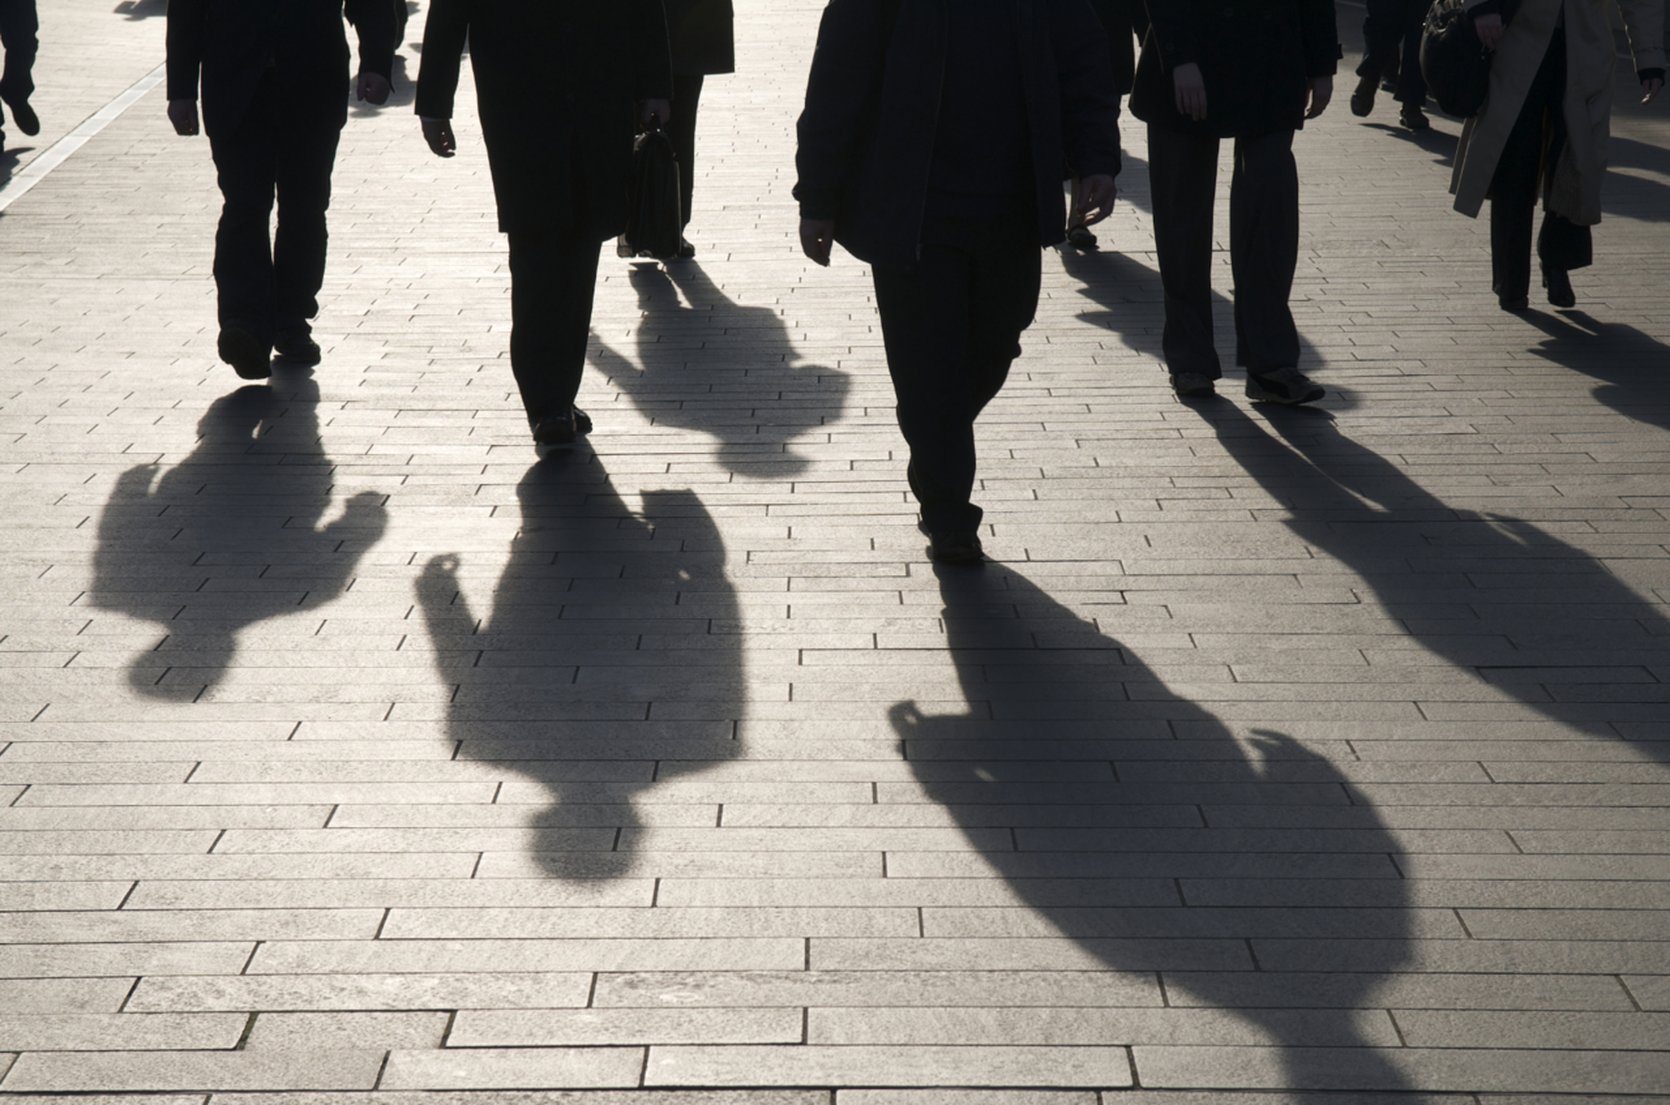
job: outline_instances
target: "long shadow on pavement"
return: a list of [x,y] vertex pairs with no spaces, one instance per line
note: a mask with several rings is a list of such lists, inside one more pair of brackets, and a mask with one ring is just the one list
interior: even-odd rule
[[739,615],[716,525],[695,494],[687,490],[645,492],[642,515],[628,510],[599,459],[576,452],[549,455],[531,467],[516,488],[522,522],[485,618],[472,609],[460,586],[458,557],[434,557],[425,567],[416,591],[443,682],[455,685],[448,727],[461,759],[492,762],[525,776],[533,788],[502,793],[500,802],[547,804],[534,820],[530,851],[544,872],[560,879],[608,879],[630,875],[640,818],[635,796],[741,754],[731,705],[704,711],[702,703],[730,703],[746,696],[740,635],[708,635],[710,621],[735,622]]
[[355,496],[337,520],[321,525],[332,504],[334,469],[321,447],[318,416],[319,387],[311,375],[279,367],[270,386],[245,386],[213,402],[199,422],[197,446],[185,460],[163,473],[155,463],[137,465],[119,477],[99,520],[90,599],[94,607],[157,623],[166,635],[152,651],[137,655],[129,669],[129,684],[147,696],[188,702],[221,681],[237,653],[239,632],[262,621],[315,608],[339,596],[348,587],[362,553],[382,535],[387,519],[381,496],[368,492]]
[[1530,350],[1553,363],[1601,382],[1593,391],[1594,398],[1629,419],[1670,431],[1670,347],[1631,325],[1600,322],[1579,309],[1549,314],[1533,310],[1520,316],[1545,333],[1546,338]]
[[[1289,1088],[1405,1089],[1405,1080],[1380,1050],[1398,1046],[1391,1024],[1372,999],[1378,982],[1405,961],[1411,930],[1407,891],[1398,871],[1399,846],[1371,807],[1323,756],[1278,731],[1260,731],[1252,748],[1238,741],[1210,712],[1177,697],[1140,657],[1008,566],[939,574],[948,645],[969,712],[953,716],[924,716],[913,701],[898,703],[890,713],[905,757],[928,798],[944,806],[1026,909],[928,911],[929,937],[992,938],[992,956],[1044,955],[1054,970],[1101,970],[1163,982],[1167,1011],[1149,1009],[1070,1042],[1137,1045],[1139,1071],[1160,1085],[1214,1084],[1212,1072],[1186,1069],[1195,1059],[1139,1050],[1147,1044],[1247,1045],[1237,1063],[1259,1063],[1258,1047],[1278,1046],[1282,1070],[1264,1075]],[[1249,890],[1272,880],[1370,880],[1378,890],[1372,908],[1344,909],[1305,905],[1307,894],[1279,908],[1245,908]],[[1311,974],[1304,962],[1309,941],[1360,938],[1367,957],[1352,973]],[[1029,950],[1022,937],[1069,939],[1074,955]],[[891,868],[890,875],[945,874]],[[1039,965],[987,962],[985,969]]]
[[788,479],[805,471],[809,462],[794,450],[795,441],[822,433],[840,417],[850,385],[848,374],[829,366],[801,364],[802,355],[782,315],[773,307],[740,305],[728,297],[696,262],[684,262],[663,271],[659,266],[632,265],[628,277],[638,296],[643,316],[637,327],[636,363],[604,343],[593,362],[640,412],[658,424],[716,437],[715,460],[740,477],[763,479]]

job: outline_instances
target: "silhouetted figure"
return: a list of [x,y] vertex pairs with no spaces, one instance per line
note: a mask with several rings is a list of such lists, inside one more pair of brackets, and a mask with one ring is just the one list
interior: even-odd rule
[[[316,365],[322,356],[310,333],[327,259],[327,214],[336,150],[348,113],[344,84],[350,56],[342,22],[345,7],[358,28],[360,67],[355,89],[358,99],[382,104],[389,98],[394,42],[393,15],[388,0],[293,0],[287,3],[250,3],[246,0],[171,0],[167,16],[168,114],[177,134],[194,136],[200,127],[197,101],[201,82],[202,125],[209,138],[224,202],[216,242],[214,272],[218,292],[219,356],[246,380],[269,377],[272,352],[300,365]],[[268,232],[276,196],[278,211],[276,235]]]
[[[38,50],[38,21],[36,0],[0,0],[0,46],[4,52],[3,68],[0,72],[0,101],[10,110],[13,121],[22,133],[29,136],[38,135],[41,122],[29,102],[34,89],[32,73]],[[4,129],[0,126],[0,150],[5,146]]]
[[828,428],[840,417],[850,386],[850,375],[830,365],[802,363],[803,351],[778,307],[734,303],[698,264],[667,267],[635,266],[629,275],[643,313],[634,357],[630,359],[603,344],[594,364],[633,405],[656,425],[711,435],[718,440],[713,460],[738,476],[753,479],[789,479],[806,471],[809,460],[795,448],[796,441],[827,439]]
[[[1170,1006],[1219,1008],[1245,1017],[1244,1043],[1282,1046],[1286,1089],[1407,1088],[1406,1079],[1372,1047],[1396,1049],[1396,1038],[1369,1039],[1362,1028],[1380,982],[1410,957],[1409,886],[1396,866],[1402,850],[1377,813],[1329,760],[1282,733],[1257,729],[1250,748],[1207,710],[1177,698],[1134,651],[1005,565],[939,578],[947,643],[968,708],[962,715],[924,715],[915,702],[901,702],[890,711],[901,749],[925,795],[945,808],[1024,908],[969,911],[970,937],[1070,938],[1112,973],[1159,973]],[[1307,975],[1306,944],[1346,938],[1357,941],[1351,973]],[[1109,1046],[1159,1040],[1114,1038],[1095,1041]],[[1338,879],[1361,897],[1341,901]]]
[[[130,669],[130,684],[148,696],[188,701],[218,683],[234,659],[239,631],[261,621],[321,606],[344,592],[365,549],[382,535],[387,517],[379,495],[367,492],[352,498],[340,518],[321,526],[333,499],[333,470],[319,443],[318,386],[310,377],[285,386],[246,386],[215,401],[198,422],[199,442],[190,457],[159,475],[157,464],[136,465],[120,477],[99,520],[91,598],[95,607],[158,623],[167,640],[158,649],[138,655]],[[200,612],[192,605],[215,568],[197,566],[207,555],[253,549],[287,572],[306,567],[287,588],[256,577],[246,591],[230,579],[212,593],[213,608]]]
[[824,13],[799,130],[798,172],[802,248],[815,263],[827,266],[835,241],[871,265],[900,428],[911,450],[908,474],[935,561],[979,563],[981,510],[971,502],[976,463],[974,422],[1002,386],[1037,307],[1041,275],[1040,247],[1062,243],[1066,231],[1060,185],[1063,164],[1079,179],[1072,220],[1090,226],[1112,211],[1120,162],[1117,133],[1118,101],[1102,31],[1084,0],[958,0],[831,0]]
[[[740,617],[717,527],[695,494],[685,490],[645,492],[642,516],[628,510],[598,460],[566,452],[547,457],[529,469],[516,489],[522,521],[488,611],[476,613],[460,591],[458,557],[435,557],[428,562],[416,590],[443,683],[460,685],[450,704],[449,737],[459,742],[459,758],[498,762],[546,788],[551,804],[535,821],[531,850],[555,878],[621,878],[632,870],[633,831],[640,826],[633,796],[679,776],[725,762],[741,753],[732,721],[682,720],[673,705],[692,696],[747,698],[740,634],[708,634],[709,623],[733,623]],[[672,635],[690,625],[710,647],[664,650],[661,662],[647,663],[638,641]],[[618,848],[584,847],[574,841],[577,825],[621,829]],[[700,605],[699,626],[677,614],[680,599]],[[600,621],[612,595],[626,608]],[[642,602],[660,597],[665,605],[644,612]],[[660,724],[656,710],[667,711],[672,726]],[[610,680],[610,667],[633,678]]]
[[1221,139],[1234,139],[1230,242],[1235,288],[1236,362],[1248,371],[1246,394],[1256,401],[1296,404],[1319,400],[1325,392],[1298,370],[1299,340],[1289,302],[1297,262],[1299,234],[1298,174],[1292,148],[1295,131],[1327,109],[1339,52],[1333,0],[1268,0],[1255,6],[1230,0],[1198,0],[1186,5],[1148,0],[1151,28],[1139,66],[1131,104],[1133,113],[1147,122],[1156,248],[1166,296],[1165,357],[1174,391],[1181,398],[1211,398],[1223,373],[1215,345],[1211,300],[1213,217]]
[[1424,18],[1431,5],[1430,0],[1368,0],[1364,25],[1365,54],[1356,72],[1359,80],[1350,98],[1351,112],[1358,117],[1367,117],[1372,111],[1377,92],[1383,81],[1395,81],[1397,101],[1402,105],[1399,118],[1402,126],[1417,132],[1429,130],[1432,124],[1424,112],[1427,90],[1419,59]]
[[[734,17],[731,0],[666,0],[672,63],[672,117],[668,131],[679,161],[681,180],[681,213],[684,226],[690,224],[693,201],[696,126],[705,77],[735,72]],[[677,255],[681,260],[695,257],[695,247],[685,238]]]
[[468,42],[501,231],[507,235],[512,286],[511,363],[536,444],[566,445],[591,429],[590,419],[574,407],[584,368],[601,243],[625,230],[633,142],[639,117],[668,120],[672,86],[663,0],[613,0],[607,3],[538,3],[525,0],[432,0],[427,18],[416,107],[429,146],[437,156],[452,157],[457,143],[450,125],[464,48]]
[[[1549,303],[1560,308],[1576,305],[1569,272],[1593,264],[1592,229],[1602,217],[1601,187],[1605,175],[1617,52],[1612,22],[1615,4],[1569,0],[1467,0],[1481,44],[1492,52],[1489,93],[1483,109],[1464,126],[1450,185],[1456,210],[1474,218],[1489,198],[1493,285],[1501,309],[1518,312],[1528,308],[1533,221],[1539,195],[1545,212],[1536,247]],[[1617,0],[1628,26],[1644,103],[1655,98],[1664,85],[1666,58],[1663,46],[1664,0]]]
[[[1110,60],[1118,95],[1124,96],[1130,93],[1134,80],[1136,52],[1133,44],[1147,34],[1147,17],[1142,0],[1091,0],[1091,5],[1107,34]],[[1096,235],[1084,225],[1074,222],[1067,227],[1067,243],[1079,250],[1094,251],[1099,245]]]

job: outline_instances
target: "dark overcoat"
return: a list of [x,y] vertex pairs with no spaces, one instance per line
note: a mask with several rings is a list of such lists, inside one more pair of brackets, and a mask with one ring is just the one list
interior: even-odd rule
[[[956,0],[830,0],[822,19],[798,133],[796,197],[806,218],[833,218],[836,240],[861,261],[909,265],[918,258],[937,130],[950,19]],[[1063,163],[1078,175],[1117,174],[1121,166],[1117,129],[1119,107],[1107,55],[1106,36],[1085,0],[1015,0],[1016,37],[1027,104],[1040,245],[1053,245],[1065,239],[1065,215],[1060,182]]]
[[686,76],[729,74],[735,72],[734,17],[732,0],[665,0],[671,48],[672,68],[675,75]]
[[424,118],[451,119],[465,44],[469,45],[480,115],[502,232],[596,242],[618,235],[625,228],[628,186],[639,101],[672,95],[667,31],[662,0],[430,0],[415,109]]
[[349,52],[343,21],[345,7],[356,24],[362,70],[391,78],[395,41],[393,9],[385,0],[171,0],[167,13],[167,98],[197,100],[201,86],[203,127],[211,140],[231,136],[241,126],[268,67],[273,64],[290,117],[340,128],[347,119]]
[[[1146,0],[1151,26],[1140,61],[1131,101],[1132,113],[1153,125],[1223,137],[1259,135],[1303,127],[1310,80],[1335,74],[1340,54],[1334,0]],[[1176,110],[1173,70],[1192,61],[1200,66],[1206,85],[1208,116],[1202,123],[1187,118]]]

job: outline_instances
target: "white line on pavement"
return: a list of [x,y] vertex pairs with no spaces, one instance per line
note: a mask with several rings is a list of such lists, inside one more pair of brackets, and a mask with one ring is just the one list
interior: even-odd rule
[[166,69],[165,64],[158,66],[58,141],[0,186],[0,212],[37,185],[49,174],[146,94],[163,81]]

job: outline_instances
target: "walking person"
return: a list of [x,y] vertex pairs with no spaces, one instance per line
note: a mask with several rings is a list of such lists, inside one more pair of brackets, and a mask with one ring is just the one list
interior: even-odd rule
[[[0,0],[0,46],[4,52],[3,68],[0,72],[0,100],[10,112],[12,120],[25,136],[34,136],[40,132],[40,120],[29,102],[34,90],[32,72],[38,49],[38,20],[36,0]],[[5,148],[4,128],[0,126],[0,151]]]
[[1349,100],[1352,114],[1366,118],[1372,111],[1381,81],[1395,81],[1395,97],[1401,106],[1399,120],[1402,126],[1414,132],[1428,131],[1432,125],[1424,110],[1428,90],[1420,67],[1419,54],[1425,16],[1430,6],[1430,0],[1367,0],[1367,12],[1364,23],[1365,54],[1356,72],[1359,80]]
[[1549,304],[1567,309],[1577,303],[1569,273],[1593,263],[1592,227],[1602,221],[1601,188],[1605,173],[1616,60],[1611,15],[1621,7],[1645,104],[1656,97],[1665,84],[1664,0],[1523,0],[1511,6],[1500,0],[1468,0],[1480,42],[1493,53],[1488,96],[1482,111],[1464,125],[1450,185],[1456,210],[1475,218],[1489,198],[1493,287],[1501,309],[1516,312],[1528,309],[1534,212],[1540,195],[1545,213],[1536,245]]
[[[706,77],[735,72],[734,17],[732,0],[666,0],[672,71],[672,118],[668,133],[680,166],[682,222],[687,227],[691,220],[695,172],[695,140],[700,99]],[[695,257],[695,247],[684,237],[676,258],[687,260]]]
[[669,121],[672,81],[663,0],[611,0],[607,3],[560,3],[536,0],[431,0],[427,17],[416,103],[426,141],[437,157],[452,157],[458,145],[450,123],[466,40],[469,45],[500,230],[507,236],[512,290],[511,364],[536,444],[568,445],[591,429],[591,420],[575,406],[586,356],[601,243],[625,230],[633,143],[640,118]]
[[828,265],[833,242],[870,264],[900,428],[909,446],[908,476],[934,561],[980,563],[982,510],[971,502],[976,462],[974,421],[1003,385],[1040,298],[1041,248],[1064,241],[1065,224],[1060,182],[1064,163],[1077,177],[1074,218],[1088,226],[1107,216],[1116,198],[1118,103],[1102,33],[1084,0],[830,0],[823,16],[797,136],[802,248],[815,263]]
[[[201,83],[202,127],[207,133],[224,202],[215,243],[214,276],[218,292],[219,354],[243,379],[270,377],[272,353],[296,364],[317,365],[322,354],[310,331],[328,257],[327,214],[336,150],[348,114],[345,84],[350,58],[343,23],[344,7],[357,25],[360,66],[355,92],[359,100],[381,105],[389,98],[394,45],[393,12],[386,0],[307,0],[252,4],[244,0],[171,0],[167,14],[167,113],[176,133],[188,137],[199,132],[198,94]],[[268,230],[276,196],[277,231]]]
[[[1145,37],[1147,32],[1147,18],[1143,0],[1091,0],[1091,6],[1107,35],[1110,61],[1118,95],[1122,98],[1131,92],[1134,80],[1136,59],[1135,42]],[[1067,241],[1073,248],[1083,251],[1095,251],[1099,246],[1097,235],[1081,224],[1073,223],[1067,229]]]
[[1331,99],[1339,49],[1333,0],[1262,0],[1255,5],[1239,0],[1148,0],[1151,28],[1139,65],[1130,108],[1148,124],[1154,231],[1165,302],[1163,350],[1175,394],[1184,399],[1210,399],[1222,374],[1214,336],[1211,281],[1214,203],[1221,139],[1234,140],[1230,240],[1235,297],[1236,363],[1247,370],[1246,395],[1252,400],[1294,405],[1320,400],[1326,392],[1297,369],[1301,345],[1289,302],[1297,262],[1299,237],[1299,184],[1293,146],[1296,130],[1325,111]]

